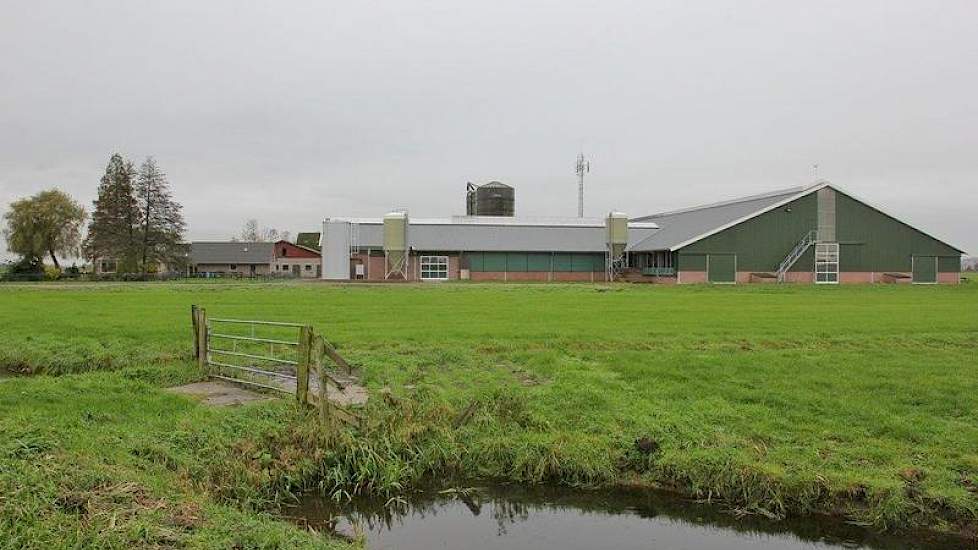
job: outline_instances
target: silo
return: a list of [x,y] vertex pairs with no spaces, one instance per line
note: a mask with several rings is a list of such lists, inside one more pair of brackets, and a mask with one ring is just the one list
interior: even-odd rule
[[350,280],[350,272],[351,223],[345,220],[331,219],[325,219],[323,225],[321,259],[322,263],[321,278],[331,280]]
[[466,210],[468,216],[500,216],[511,217],[515,215],[515,188],[497,181],[492,181],[484,185],[476,186],[470,183],[467,185],[466,202]]
[[477,211],[477,192],[478,186],[468,181],[466,188],[466,216],[475,216]]
[[625,267],[625,251],[628,241],[628,219],[626,214],[619,212],[611,211],[606,218],[607,240],[607,277],[610,282],[621,273],[622,267]]
[[383,217],[383,229],[385,260],[385,278],[407,278],[407,257],[408,249],[407,242],[408,216],[406,212],[390,212]]

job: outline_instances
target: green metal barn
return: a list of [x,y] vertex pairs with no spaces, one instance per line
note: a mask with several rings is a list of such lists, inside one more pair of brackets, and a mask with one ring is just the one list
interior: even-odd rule
[[640,217],[633,221],[655,223],[659,229],[641,241],[629,246],[629,262],[633,270],[660,282],[699,283],[800,282],[826,284],[887,282],[902,283],[955,283],[960,281],[961,250],[897,219],[827,182],[698,207]]
[[484,281],[571,281],[590,282],[619,280],[668,284],[713,283],[959,283],[962,251],[901,221],[826,182],[811,185],[630,219],[622,212],[611,212],[604,218],[535,218],[508,216],[453,216],[449,218],[414,219],[405,211],[393,211],[380,218],[325,218],[318,245],[322,244],[322,277],[329,280]]

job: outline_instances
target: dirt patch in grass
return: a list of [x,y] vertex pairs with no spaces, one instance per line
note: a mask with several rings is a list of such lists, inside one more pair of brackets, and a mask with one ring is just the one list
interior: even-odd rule
[[173,393],[192,397],[205,405],[218,407],[239,406],[248,403],[266,401],[276,398],[272,395],[256,392],[231,383],[220,381],[205,381],[169,388],[165,391]]

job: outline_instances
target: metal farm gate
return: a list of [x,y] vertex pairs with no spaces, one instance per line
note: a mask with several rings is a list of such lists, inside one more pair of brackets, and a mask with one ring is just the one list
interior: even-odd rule
[[360,386],[351,366],[321,335],[316,335],[311,325],[281,322],[224,318],[209,318],[203,308],[192,306],[194,353],[199,366],[212,378],[297,396],[298,403],[318,406],[324,421],[336,417],[349,423],[357,418],[344,407],[362,405],[366,400],[366,391]]

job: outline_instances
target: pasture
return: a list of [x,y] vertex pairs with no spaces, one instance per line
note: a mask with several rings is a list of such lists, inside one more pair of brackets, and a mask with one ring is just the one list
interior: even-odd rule
[[[38,284],[0,286],[0,369],[29,374],[0,382],[0,538],[36,544],[68,537],[80,542],[113,525],[118,547],[149,540],[221,545],[248,537],[256,546],[341,544],[314,537],[261,513],[310,488],[339,496],[360,491],[394,495],[431,475],[579,485],[640,485],[665,487],[751,513],[780,517],[817,512],[835,513],[883,529],[931,528],[968,533],[978,525],[978,283],[956,286],[703,286],[446,284],[442,285],[340,285],[281,283]],[[190,362],[190,304],[199,304],[213,316],[311,323],[362,371],[371,389],[388,388],[393,399],[371,399],[362,430],[320,434],[312,417],[287,401],[210,411],[160,388],[204,376]],[[453,423],[469,405],[476,412],[461,426]]]

